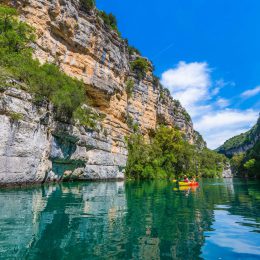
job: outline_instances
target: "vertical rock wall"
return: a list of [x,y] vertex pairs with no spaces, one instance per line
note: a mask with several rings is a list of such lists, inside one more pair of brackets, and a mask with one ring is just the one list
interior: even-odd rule
[[[133,131],[134,124],[145,136],[162,121],[170,126],[176,126],[184,132],[189,143],[195,143],[196,135],[191,120],[183,107],[177,102],[154,81],[151,69],[141,81],[130,69],[130,63],[135,57],[130,57],[126,43],[99,18],[96,10],[89,13],[81,12],[78,1],[64,0],[29,0],[9,1],[5,0],[4,2],[17,8],[21,14],[20,18],[36,29],[37,41],[33,45],[35,57],[42,62],[54,62],[66,73],[83,81],[93,105],[93,109],[105,115],[105,119],[101,123],[99,131],[95,131],[55,121],[52,117],[51,112],[45,107],[35,107],[31,101],[32,97],[25,92],[14,88],[10,88],[0,94],[0,113],[1,127],[0,158],[1,162],[0,171],[0,183],[41,182],[54,180],[123,178],[127,155],[125,137]],[[132,96],[127,95],[126,82],[130,76],[135,82]],[[12,123],[12,113],[20,113],[22,117],[19,122]]]

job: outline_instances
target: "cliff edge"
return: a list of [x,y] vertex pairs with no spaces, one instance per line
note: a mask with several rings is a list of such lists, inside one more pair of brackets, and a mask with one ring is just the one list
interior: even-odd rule
[[[161,123],[178,128],[185,134],[186,138],[191,144],[196,144],[201,139],[194,129],[189,115],[179,102],[173,99],[168,91],[162,87],[152,72],[152,63],[147,59],[142,57],[136,53],[130,53],[126,41],[120,38],[117,32],[108,27],[100,17],[95,9],[89,12],[82,10],[80,1],[62,0],[40,1],[32,0],[8,1],[3,2],[18,9],[21,19],[34,28],[37,38],[33,44],[34,56],[42,63],[54,63],[67,74],[84,82],[85,87],[91,102],[91,108],[104,118],[98,125],[97,129],[90,129],[78,126],[59,120],[53,116],[52,108],[44,104],[38,105],[34,104],[32,95],[26,92],[22,82],[0,69],[1,86],[0,97],[0,184],[42,182],[59,180],[114,179],[124,178],[124,170],[127,158],[127,152],[125,137],[136,130],[146,136]],[[143,59],[149,65],[142,78],[133,68],[131,64],[138,59]],[[129,79],[133,83],[130,90],[128,85]]]

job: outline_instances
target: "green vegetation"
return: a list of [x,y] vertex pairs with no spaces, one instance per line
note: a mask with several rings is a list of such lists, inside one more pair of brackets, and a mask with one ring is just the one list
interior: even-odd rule
[[17,122],[23,119],[23,115],[21,113],[13,112],[8,112],[8,116],[10,117],[12,121]]
[[253,128],[246,132],[239,135],[233,137],[228,140],[221,146],[217,149],[218,152],[226,154],[227,151],[230,150],[235,149],[239,147],[244,146],[248,144],[253,143],[255,139],[255,136],[260,135],[260,118],[257,123]]
[[136,74],[137,72],[137,76],[139,80],[143,79],[148,71],[149,67],[149,64],[147,60],[141,57],[138,57],[137,59],[131,62],[131,70],[135,72]]
[[181,105],[180,101],[178,100],[174,100],[175,105],[176,107],[180,107]]
[[3,53],[7,52],[14,53],[12,52],[18,53],[25,50],[30,42],[34,40],[34,36],[32,28],[27,25],[26,23],[17,21],[15,18],[17,14],[15,9],[3,6],[0,5],[0,41],[1,55],[3,55]]
[[243,163],[245,155],[244,153],[239,153],[237,154],[236,154],[232,157],[230,161],[232,169],[235,173],[241,172],[243,169]]
[[99,11],[99,15],[107,26],[116,32],[117,32],[118,35],[121,36],[121,34],[118,29],[117,20],[115,16],[111,13],[108,14],[104,11]]
[[199,132],[195,131],[194,130],[195,137],[194,144],[197,148],[201,150],[205,148],[207,145],[202,136]]
[[251,159],[249,160],[244,164],[244,168],[250,172],[254,169],[256,161],[255,159]]
[[75,120],[79,125],[84,126],[91,129],[96,129],[97,125],[97,120],[98,122],[101,118],[101,116],[97,113],[93,111],[89,108],[85,106],[81,106],[83,107],[79,107],[74,111],[73,116],[73,117]]
[[183,115],[185,119],[187,122],[191,122],[191,118],[189,114],[188,114],[186,110],[184,110],[183,113]]
[[[121,34],[118,29],[117,20],[115,16],[111,13],[107,14],[106,12],[101,10],[97,10],[99,16],[104,22],[106,26],[107,26],[114,31],[121,37]],[[96,0],[80,0],[80,9],[85,12],[88,12],[92,10],[96,7]]]
[[94,0],[80,0],[80,7],[83,11],[88,12],[89,12],[89,11],[94,9],[96,5],[96,1]]
[[136,48],[133,46],[128,46],[128,50],[130,55],[136,54],[141,56],[141,52]]
[[233,170],[238,176],[243,177],[253,177],[260,178],[260,141],[257,141],[253,148],[249,149],[246,153],[242,153],[236,154],[232,157],[231,161],[231,165]]
[[227,154],[229,151],[230,153],[240,148],[246,149],[250,145],[252,148],[243,153],[234,154],[231,160],[231,165],[233,170],[238,176],[245,177],[256,177],[260,178],[260,138],[259,140],[260,132],[260,119],[259,117],[257,124],[251,129],[245,133],[243,133],[228,140],[220,147],[216,150],[220,153]]
[[[0,6],[0,66],[2,70],[7,71],[13,75],[18,80],[25,83],[28,89],[27,90],[35,96],[35,101],[40,102],[45,101],[50,102],[54,105],[56,116],[62,119],[70,120],[74,115],[74,119],[80,121],[82,120],[82,113],[79,112],[81,107],[87,100],[83,82],[71,77],[60,71],[58,67],[53,64],[45,64],[41,65],[38,60],[32,58],[32,49],[28,46],[35,38],[32,28],[25,23],[20,21],[16,17],[16,11],[12,8]],[[88,121],[84,117],[84,125],[86,125]],[[76,117],[80,115],[81,116],[80,120]]]
[[225,156],[217,154],[217,153],[208,149],[199,150],[194,146],[185,141],[181,132],[177,130],[164,126],[160,126],[151,138],[149,143],[145,141],[142,135],[136,134],[131,135],[128,140],[128,150],[129,152],[126,173],[128,178],[146,179],[169,178],[178,178],[185,174],[190,175],[194,175],[206,177],[218,177],[222,172],[225,163],[227,162]]
[[134,88],[134,81],[132,79],[128,79],[126,82],[126,89],[127,97],[128,99],[132,97],[133,92]]

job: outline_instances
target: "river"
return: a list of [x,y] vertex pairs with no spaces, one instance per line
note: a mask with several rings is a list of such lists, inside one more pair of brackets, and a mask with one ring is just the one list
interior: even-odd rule
[[260,183],[256,181],[248,181],[236,179],[218,180],[205,180],[200,180],[200,187],[191,189],[178,189],[173,183],[165,181],[137,182],[97,182],[56,184],[22,188],[0,189],[0,259],[170,259],[260,259]]

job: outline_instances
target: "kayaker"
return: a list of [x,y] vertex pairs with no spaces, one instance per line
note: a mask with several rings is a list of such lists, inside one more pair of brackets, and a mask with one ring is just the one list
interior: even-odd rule
[[188,182],[190,182],[187,176],[185,174],[184,177],[184,182],[190,183]]
[[192,183],[196,183],[196,177],[194,175],[191,181]]

